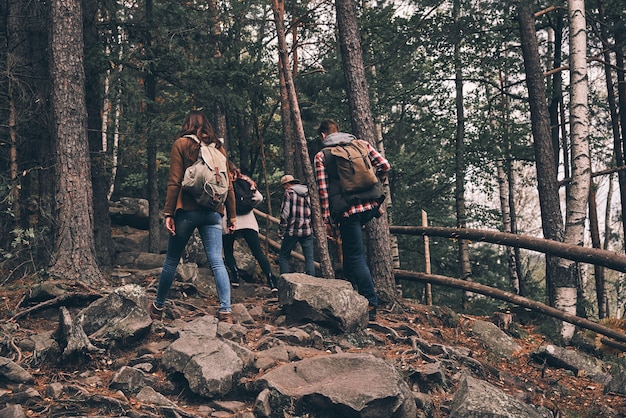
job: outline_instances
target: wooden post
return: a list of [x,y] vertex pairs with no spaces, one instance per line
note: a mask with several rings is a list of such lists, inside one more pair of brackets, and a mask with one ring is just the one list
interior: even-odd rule
[[[425,266],[425,274],[431,274],[430,252],[429,245],[429,239],[428,235],[424,234],[423,237],[424,244]],[[432,294],[431,283],[425,283],[425,296],[427,306],[432,306]],[[422,209],[422,227],[428,227],[427,213]]]

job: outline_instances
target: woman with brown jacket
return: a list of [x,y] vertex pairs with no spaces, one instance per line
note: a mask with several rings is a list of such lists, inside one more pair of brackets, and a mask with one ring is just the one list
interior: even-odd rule
[[218,316],[220,320],[232,322],[231,315],[230,286],[228,274],[222,258],[222,218],[226,213],[228,230],[234,230],[236,219],[235,198],[231,182],[226,201],[213,209],[199,205],[191,194],[182,189],[182,184],[185,170],[196,162],[200,149],[200,144],[185,135],[194,135],[205,144],[212,144],[226,156],[226,151],[214,132],[206,117],[199,111],[194,110],[188,113],[183,122],[181,130],[172,146],[166,199],[164,211],[166,229],[170,233],[167,251],[162,271],[160,275],[156,298],[149,306],[150,316],[154,319],[161,319],[164,305],[175,275],[176,269],[185,247],[194,230],[198,229],[210,267],[214,276],[220,304]]

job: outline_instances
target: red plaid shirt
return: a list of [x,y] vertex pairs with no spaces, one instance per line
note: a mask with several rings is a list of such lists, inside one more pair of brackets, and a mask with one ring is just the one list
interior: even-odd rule
[[[325,156],[322,149],[314,156],[314,163],[322,213],[322,217],[325,223],[330,223],[329,184],[329,179],[325,164]],[[368,155],[379,176],[384,173],[390,170],[390,165],[387,159],[386,159],[366,141],[359,140],[367,145],[368,151]],[[378,205],[374,202],[364,202],[350,207],[347,211],[342,214],[342,217],[348,217],[354,214],[364,212],[368,210],[375,209]]]
[[295,187],[303,188],[303,185],[297,185],[285,190],[281,207],[279,231],[283,236],[295,236],[300,237],[313,235],[313,231],[311,223],[311,210],[310,199],[307,191],[306,195],[296,192]]

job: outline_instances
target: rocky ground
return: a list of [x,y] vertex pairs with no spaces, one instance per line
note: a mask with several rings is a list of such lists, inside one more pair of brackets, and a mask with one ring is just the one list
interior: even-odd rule
[[[509,358],[497,357],[470,331],[474,321],[491,319],[456,314],[444,308],[429,307],[403,300],[394,306],[381,309],[376,322],[369,325],[367,341],[360,345],[337,338],[336,350],[368,352],[390,361],[406,371],[418,370],[423,362],[415,349],[416,343],[459,347],[467,349],[484,374],[483,379],[525,402],[545,407],[558,417],[624,416],[626,409],[625,397],[605,392],[605,387],[582,375],[575,376],[571,371],[533,361],[532,353],[546,343],[545,338],[533,332],[534,323],[514,325],[516,341],[522,348]],[[67,416],[100,416],[104,407],[93,399],[101,399],[103,403],[119,398],[119,393],[108,386],[116,367],[149,352],[148,347],[166,338],[166,326],[175,318],[188,322],[199,315],[214,313],[217,306],[215,298],[200,295],[191,285],[179,284],[172,290],[174,303],[163,323],[155,323],[149,336],[139,343],[93,354],[84,363],[62,364],[50,361],[32,368],[34,352],[27,344],[21,344],[29,335],[58,328],[58,307],[33,309],[36,303],[23,304],[33,286],[31,277],[5,283],[0,287],[2,336],[0,343],[1,356],[11,359],[29,371],[35,378],[33,388],[43,395],[39,401],[30,403],[25,410],[29,417],[47,417],[53,410],[58,417],[59,407],[67,409]],[[278,300],[259,282],[244,282],[240,288],[233,290],[233,302],[245,304],[249,311],[256,312],[254,325],[247,327],[245,342],[252,347],[260,341],[267,327],[280,325],[282,314]],[[180,408],[191,416],[245,416],[253,410],[254,398],[218,400],[204,399],[184,389],[173,398]],[[443,417],[447,414],[458,380],[452,375],[444,382],[433,382],[425,387],[413,387],[418,391],[427,391],[431,402],[427,416]],[[91,394],[89,402],[69,403],[45,395],[51,382],[71,384]],[[124,281],[133,280],[149,289],[154,287],[156,276],[136,274],[126,277]],[[130,398],[127,402],[129,410],[127,416],[161,416],[141,413],[141,402]],[[74,312],[86,304],[86,299],[77,298],[65,300],[64,304]],[[0,381],[0,401],[20,388],[3,389]],[[84,294],[85,288],[66,284],[68,292]],[[405,337],[407,328],[411,328],[414,338]],[[118,275],[112,277],[112,285],[121,280]],[[158,370],[154,374],[166,379],[162,371]],[[424,384],[416,380],[414,386]],[[24,314],[28,308],[31,314]]]
[[[33,343],[33,335],[60,329],[60,312],[64,306],[71,317],[97,299],[126,284],[140,285],[151,298],[154,294],[162,256],[131,253],[131,249],[141,246],[131,239],[118,261],[127,265],[106,272],[110,286],[102,289],[91,289],[79,283],[54,283],[54,287],[64,289],[61,294],[38,298],[33,291],[49,280],[42,275],[7,279],[0,281],[0,360],[20,366],[34,378],[30,384],[12,384],[3,379],[3,365],[0,361],[0,417],[105,416],[155,417],[167,416],[252,418],[257,394],[246,390],[235,391],[222,398],[205,398],[185,387],[185,382],[169,381],[172,376],[160,368],[149,371],[152,377],[171,386],[164,394],[175,405],[175,409],[155,409],[144,399],[123,394],[110,383],[118,370],[148,355],[159,358],[159,347],[164,347],[172,341],[171,329],[173,325],[216,313],[218,304],[203,271],[195,281],[176,280],[164,320],[152,323],[149,333],[138,341],[109,345],[103,350],[96,346],[86,357],[65,361],[59,358],[41,359]],[[583,368],[577,369],[567,365],[567,358],[562,362],[547,361],[536,353],[551,343],[535,330],[545,318],[537,315],[514,316],[506,336],[516,348],[513,352],[505,352],[477,332],[478,325],[501,323],[493,318],[455,313],[446,307],[429,307],[401,298],[395,305],[381,307],[376,320],[362,332],[352,335],[324,333],[322,353],[370,353],[395,365],[415,393],[420,417],[449,417],[453,399],[465,370],[524,403],[540,407],[552,417],[626,417],[626,401],[623,384],[606,385]],[[265,286],[257,271],[244,272],[244,282],[232,292],[232,303],[242,305],[254,320],[244,324],[240,343],[255,351],[267,342],[267,335],[284,332],[285,313],[276,296]],[[616,357],[594,347],[594,337],[590,335],[586,351],[599,358],[604,356],[601,374],[610,372],[621,361]],[[257,370],[257,376],[246,376],[246,380],[252,380],[280,365],[280,361]],[[453,360],[447,351],[452,347],[457,352],[462,352],[464,361]],[[565,346],[565,354],[585,350]]]

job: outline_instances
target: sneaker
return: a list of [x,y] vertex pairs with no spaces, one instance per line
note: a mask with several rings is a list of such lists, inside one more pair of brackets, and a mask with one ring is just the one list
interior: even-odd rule
[[231,272],[230,277],[231,286],[234,288],[236,288],[240,286],[240,277],[239,272],[237,268],[233,269],[231,269],[230,272]]
[[163,307],[159,308],[156,306],[154,302],[153,302],[149,304],[148,310],[149,314],[152,320],[160,320],[162,319],[163,311]]
[[234,288],[238,288],[240,285],[239,279],[238,278],[236,279],[231,280],[231,286]]
[[232,316],[232,312],[228,311],[219,311],[218,313],[218,317],[219,321],[224,322],[230,324],[234,323],[233,322]]
[[368,317],[370,322],[372,322],[376,321],[376,316],[377,310],[376,306],[369,306],[368,313]]
[[268,283],[268,287],[270,288],[272,293],[277,293],[278,291],[278,287],[276,282],[276,278],[271,272],[267,279]]

